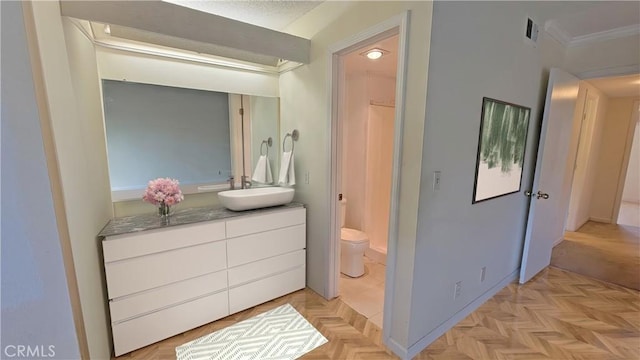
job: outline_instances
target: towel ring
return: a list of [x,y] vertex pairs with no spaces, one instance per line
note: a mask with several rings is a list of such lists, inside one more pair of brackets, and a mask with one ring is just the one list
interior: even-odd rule
[[283,141],[283,152],[286,152],[285,147],[286,141],[289,136],[291,139],[291,152],[295,151],[294,150],[295,145],[295,141],[297,141],[299,137],[299,133],[297,129],[295,129],[291,132],[293,133],[287,133],[284,138]]
[[[273,143],[273,141],[271,137],[270,136],[267,140],[263,140],[260,147],[260,155],[266,155],[268,156],[269,147],[271,147]],[[263,145],[267,144],[266,149],[266,153],[263,153]]]

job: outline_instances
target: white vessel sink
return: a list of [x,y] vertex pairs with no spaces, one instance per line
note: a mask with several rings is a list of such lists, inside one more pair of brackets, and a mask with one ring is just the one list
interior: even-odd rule
[[237,211],[247,210],[287,204],[292,201],[294,194],[294,188],[272,187],[264,187],[260,188],[254,188],[222,191],[218,193],[218,197],[223,205],[230,210]]

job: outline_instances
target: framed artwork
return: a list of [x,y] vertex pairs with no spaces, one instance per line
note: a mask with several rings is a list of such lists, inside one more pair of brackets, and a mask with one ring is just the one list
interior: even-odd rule
[[490,98],[484,97],[483,100],[473,196],[472,204],[483,201],[518,192],[520,192],[530,112],[530,108]]

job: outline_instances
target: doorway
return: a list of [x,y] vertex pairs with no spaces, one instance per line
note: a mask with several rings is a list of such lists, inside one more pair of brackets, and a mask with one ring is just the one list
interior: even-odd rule
[[[536,195],[531,201],[522,260],[520,282],[524,283],[549,264],[571,271],[580,272],[577,268],[586,266],[590,272],[614,263],[616,272],[602,271],[608,278],[604,281],[614,282],[625,273],[633,273],[632,279],[637,279],[637,274],[640,269],[640,228],[632,227],[631,237],[608,228],[594,227],[598,241],[586,241],[590,234],[580,234],[573,239],[567,238],[565,231],[567,224],[574,169],[582,157],[578,153],[578,140],[591,132],[591,139],[580,144],[580,152],[590,151],[593,168],[585,182],[591,181],[592,186],[583,186],[588,199],[579,207],[589,215],[584,223],[576,222],[578,227],[600,222],[617,230],[615,222],[621,197],[622,182],[629,157],[630,139],[630,121],[640,93],[640,74],[610,77],[583,81],[560,69],[551,69],[540,138],[540,145],[532,190],[527,195]],[[583,120],[589,118],[583,112],[584,107],[593,109],[596,121],[593,132]],[[585,89],[590,89],[601,98],[597,101],[587,101]],[[575,251],[577,247],[591,246],[593,251]],[[607,257],[613,249],[618,249],[619,257]],[[596,253],[597,257],[585,257],[580,254]],[[562,91],[562,97],[553,95]],[[609,237],[604,232],[614,234]],[[600,108],[599,103],[607,104]],[[593,272],[587,275],[596,277]]]
[[390,212],[395,116],[395,99],[398,44],[398,35],[396,34],[340,55],[339,77],[343,79],[340,88],[343,95],[338,127],[342,134],[342,144],[339,156],[342,166],[339,181],[341,185],[340,214],[340,265],[339,294],[345,303],[381,327],[384,299],[385,270]]
[[[408,13],[403,13],[330,47],[331,131],[331,167],[329,208],[331,221],[329,248],[328,297],[356,297],[346,301],[352,307],[383,329],[385,309],[391,305],[393,284],[392,280],[396,256],[400,158],[402,126],[404,110],[404,98]],[[350,243],[342,241],[344,232],[343,225],[348,229],[364,233],[368,244],[360,247],[355,257],[362,262],[362,277],[358,272],[344,271],[352,276],[342,274],[342,249],[349,249]],[[387,63],[384,69],[370,66]],[[349,251],[344,253],[353,256],[353,245]],[[369,56],[371,50],[377,53]],[[369,256],[364,256],[365,250]]]
[[[563,236],[553,249],[550,265],[634,289],[640,289],[640,279],[637,275],[640,271],[640,229],[638,225],[638,212],[627,215],[625,205],[629,206],[631,211],[638,207],[637,198],[640,186],[637,176],[638,155],[634,158],[633,150],[638,151],[637,145],[631,145],[637,131],[640,102],[633,99],[638,87],[631,87],[628,93],[624,92],[624,83],[637,83],[639,75],[625,77],[593,80],[587,85],[581,83],[581,93],[576,111],[576,126],[580,126],[569,210]],[[625,184],[629,184],[630,188],[623,189]]]

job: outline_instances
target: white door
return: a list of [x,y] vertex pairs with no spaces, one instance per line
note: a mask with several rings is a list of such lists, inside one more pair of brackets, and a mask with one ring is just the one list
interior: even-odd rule
[[563,236],[570,195],[572,176],[572,171],[577,145],[577,136],[572,136],[574,132],[574,114],[579,86],[579,79],[561,70],[553,68],[550,73],[541,131],[529,213],[520,273],[520,283],[525,283],[540,271],[549,265],[553,244]]

